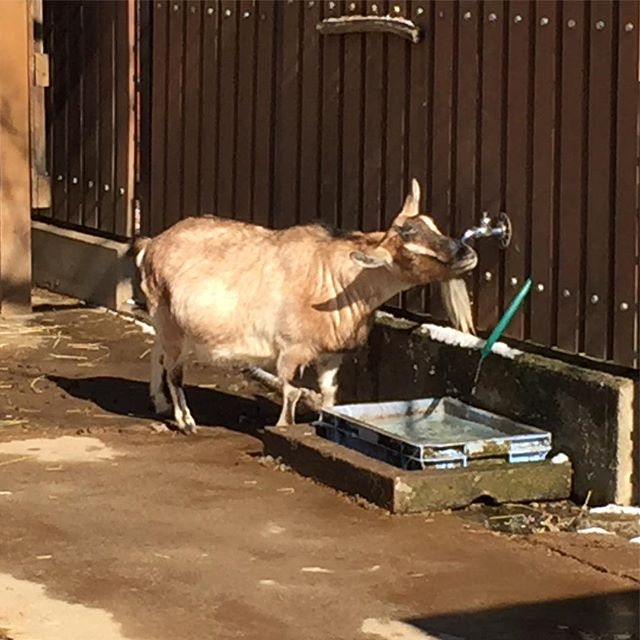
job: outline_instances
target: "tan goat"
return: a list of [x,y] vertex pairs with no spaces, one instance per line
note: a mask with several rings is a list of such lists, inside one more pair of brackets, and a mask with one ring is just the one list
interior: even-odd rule
[[387,232],[342,232],[316,224],[273,230],[247,223],[209,216],[185,219],[153,239],[140,239],[136,244],[136,259],[156,335],[152,356],[150,396],[158,413],[170,411],[162,380],[167,382],[176,422],[181,430],[191,432],[196,428],[182,389],[183,365],[191,349],[213,361],[236,361],[274,368],[284,385],[283,405],[278,424],[292,424],[300,391],[291,384],[299,369],[314,363],[324,405],[334,405],[337,389],[337,375],[343,353],[366,343],[375,310],[395,295],[414,286],[450,280],[475,267],[478,258],[472,249],[442,234],[431,217],[419,213],[420,190],[417,181],[413,180],[411,193]]

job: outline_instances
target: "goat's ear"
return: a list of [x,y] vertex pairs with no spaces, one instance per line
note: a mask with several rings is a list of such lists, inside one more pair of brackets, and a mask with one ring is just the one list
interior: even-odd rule
[[390,253],[382,247],[377,247],[368,251],[355,251],[351,252],[350,257],[353,262],[362,268],[378,268],[388,266],[392,263],[393,259]]

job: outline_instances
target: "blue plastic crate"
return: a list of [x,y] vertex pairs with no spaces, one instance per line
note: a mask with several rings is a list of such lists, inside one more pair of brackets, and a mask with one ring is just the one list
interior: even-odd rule
[[443,469],[466,467],[474,460],[501,460],[511,464],[544,460],[552,448],[550,433],[468,405],[454,398],[444,397],[391,402],[341,405],[323,410],[315,426],[319,435],[367,455],[407,470],[431,468]]

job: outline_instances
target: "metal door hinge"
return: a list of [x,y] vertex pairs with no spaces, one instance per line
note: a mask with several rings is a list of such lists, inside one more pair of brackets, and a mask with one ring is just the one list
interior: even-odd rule
[[50,79],[49,74],[49,55],[44,53],[34,52],[34,77],[33,82],[36,87],[48,87]]

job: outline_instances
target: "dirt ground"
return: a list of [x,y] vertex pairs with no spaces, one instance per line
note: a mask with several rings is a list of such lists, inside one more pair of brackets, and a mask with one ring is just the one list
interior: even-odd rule
[[202,434],[189,438],[166,430],[148,411],[146,387],[150,337],[130,320],[42,293],[34,316],[0,323],[0,640],[156,640],[207,639],[315,640],[404,639],[525,640],[531,639],[638,640],[639,547],[617,536],[553,533],[519,536],[493,532],[461,513],[397,517],[356,502],[263,459],[259,428],[277,417],[278,406],[235,371],[191,367],[187,373],[187,395]]

